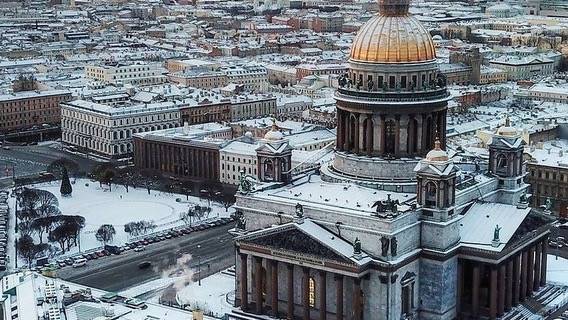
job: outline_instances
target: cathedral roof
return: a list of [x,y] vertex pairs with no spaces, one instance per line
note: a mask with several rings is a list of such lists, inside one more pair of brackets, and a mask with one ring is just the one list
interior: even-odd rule
[[[479,249],[494,252],[501,252],[511,240],[523,222],[529,214],[532,208],[518,208],[517,206],[508,204],[484,202],[478,202],[473,204],[465,214],[460,223],[461,246],[474,249]],[[495,233],[495,229],[498,225],[499,229],[499,244],[492,243]]]
[[373,63],[413,63],[427,61],[432,61],[436,59],[436,55],[434,43],[430,34],[421,24],[418,20],[411,16],[408,12],[409,0],[379,0],[380,14],[375,16],[371,19],[361,28],[353,42],[350,57],[351,61]]

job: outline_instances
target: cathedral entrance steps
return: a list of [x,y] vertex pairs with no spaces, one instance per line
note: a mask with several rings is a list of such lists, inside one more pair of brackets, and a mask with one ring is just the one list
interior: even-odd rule
[[550,286],[553,287],[543,294],[534,298],[542,305],[540,306],[545,306],[552,302],[553,301],[559,296],[565,293],[566,289],[566,288],[558,286]]
[[235,266],[233,266],[225,270],[221,271],[221,275],[222,274],[230,276],[233,276],[233,278],[236,274]]
[[243,312],[242,310],[238,309],[234,309],[231,311],[232,312],[227,314],[227,318],[230,320],[265,320],[272,319],[272,320],[275,318],[270,318],[269,316],[263,315],[259,315]]
[[525,316],[525,315],[521,313],[521,311],[517,309],[514,309],[499,319],[502,320],[525,320],[529,318]]

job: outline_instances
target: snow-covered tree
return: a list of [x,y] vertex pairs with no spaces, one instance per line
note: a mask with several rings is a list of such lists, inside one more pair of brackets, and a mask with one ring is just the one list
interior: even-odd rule
[[62,180],[60,190],[62,196],[65,197],[70,197],[72,193],[72,187],[69,178],[67,169],[63,166],[62,173]]

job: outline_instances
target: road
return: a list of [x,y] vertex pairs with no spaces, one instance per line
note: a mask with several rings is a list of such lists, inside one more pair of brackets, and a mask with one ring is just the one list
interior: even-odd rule
[[[230,224],[201,231],[197,231],[188,235],[148,245],[144,251],[140,252],[129,251],[117,256],[115,255],[88,261],[87,266],[82,268],[66,267],[58,270],[58,277],[84,285],[110,291],[117,292],[151,280],[178,274],[181,268],[176,262],[183,254],[191,254],[192,258],[188,266],[197,272],[199,259],[201,262],[201,277],[220,271],[234,264],[234,251],[232,237],[227,231],[235,226]],[[140,270],[138,264],[144,261],[150,261],[153,267]]]
[[[15,167],[15,173],[16,177],[22,177],[36,174],[45,170],[49,164],[55,160],[62,158],[70,159],[78,163],[81,171],[89,172],[91,168],[97,161],[65,152],[57,142],[49,142],[38,145],[26,146],[10,146],[8,150],[0,149],[0,188],[10,187],[12,183],[11,174],[11,169],[12,163]],[[6,177],[6,166],[8,166],[9,172],[9,177]]]

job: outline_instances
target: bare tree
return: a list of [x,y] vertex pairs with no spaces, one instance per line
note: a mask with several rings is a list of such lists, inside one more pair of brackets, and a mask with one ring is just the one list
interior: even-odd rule
[[102,242],[104,246],[105,245],[113,240],[114,236],[116,233],[116,231],[113,225],[107,224],[103,224],[97,231],[95,235],[98,241]]
[[41,255],[49,248],[49,244],[37,244],[39,245],[34,244],[33,240],[30,235],[25,235],[18,239],[16,244],[18,249],[18,254],[27,262],[29,269],[34,259],[35,259]]

